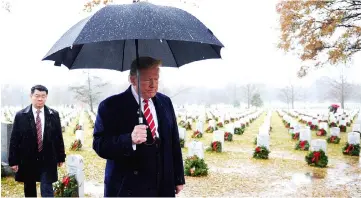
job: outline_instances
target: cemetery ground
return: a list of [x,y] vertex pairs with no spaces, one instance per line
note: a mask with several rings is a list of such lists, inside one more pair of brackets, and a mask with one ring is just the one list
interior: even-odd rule
[[[340,144],[327,144],[327,153],[329,160],[327,168],[320,168],[308,166],[304,159],[308,151],[294,151],[296,140],[292,140],[290,135],[282,122],[282,118],[274,111],[271,118],[272,130],[270,134],[270,150],[269,159],[263,160],[252,158],[253,151],[256,146],[253,141],[258,133],[259,126],[263,123],[266,113],[264,113],[249,125],[243,135],[234,135],[232,143],[225,141],[224,152],[220,153],[205,152],[204,158],[209,168],[208,176],[202,177],[192,177],[186,176],[186,184],[184,189],[178,197],[194,197],[205,196],[209,197],[232,196],[295,196],[299,197],[307,196],[358,197],[361,193],[361,172],[360,157],[343,156],[341,150],[347,140],[347,133],[342,133]],[[69,126],[63,134],[65,143],[66,155],[77,154],[82,155],[84,159],[85,187],[85,196],[102,197],[105,160],[96,155],[92,148],[92,129],[89,122],[85,123],[84,143],[81,151],[69,151],[70,145],[75,139],[74,128],[77,122],[77,117]],[[22,183],[16,183],[12,177],[4,177],[1,182],[2,186],[1,197],[13,197],[24,196]],[[212,133],[205,133],[199,140],[206,146],[210,145],[212,138]],[[65,163],[59,170],[59,179],[66,173]],[[190,142],[193,131],[189,130],[187,133],[186,144]],[[311,139],[327,139],[316,135],[313,130]],[[188,154],[187,148],[182,148],[184,160]],[[193,122],[192,129],[196,128]],[[347,132],[352,129],[348,127]]]

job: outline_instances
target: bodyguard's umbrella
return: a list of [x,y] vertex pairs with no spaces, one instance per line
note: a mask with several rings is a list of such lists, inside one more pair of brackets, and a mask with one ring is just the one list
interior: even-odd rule
[[[184,10],[172,7],[155,5],[147,2],[141,2],[139,3],[116,5],[108,5],[101,9],[91,16],[82,20],[69,29],[53,46],[43,59],[55,61],[54,65],[59,66],[64,65],[70,69],[109,69],[121,71],[129,70],[133,60],[142,56],[148,56],[162,60],[163,66],[170,67],[178,67],[196,61],[210,59],[221,58],[220,51],[223,45],[204,24],[195,17]],[[143,124],[142,117],[141,104],[139,101],[139,122]],[[138,96],[140,102],[139,71],[137,71],[138,79]]]

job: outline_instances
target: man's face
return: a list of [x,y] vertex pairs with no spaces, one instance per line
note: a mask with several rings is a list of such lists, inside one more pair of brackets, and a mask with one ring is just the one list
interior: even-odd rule
[[33,94],[30,95],[32,103],[35,108],[40,108],[44,107],[45,103],[47,99],[47,95],[45,91],[43,91],[35,90]]
[[[158,91],[159,69],[159,64],[158,66],[154,66],[146,69],[140,70],[140,83],[141,93],[141,97],[145,99],[149,99],[155,96],[157,91]],[[137,77],[135,76],[131,76],[131,82],[134,86],[136,91],[138,91],[137,88]]]

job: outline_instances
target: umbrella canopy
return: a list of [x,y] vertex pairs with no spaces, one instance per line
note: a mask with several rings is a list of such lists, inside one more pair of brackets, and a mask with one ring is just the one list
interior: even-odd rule
[[121,71],[129,70],[131,63],[136,57],[143,56],[148,56],[162,60],[163,66],[170,67],[179,67],[190,62],[215,58],[221,58],[220,51],[223,46],[222,44],[205,25],[192,15],[185,11],[177,8],[165,6],[160,6],[145,2],[140,3],[117,5],[108,5],[101,9],[93,15],[80,21],[71,28],[60,38],[42,60],[53,60],[56,66],[64,65],[71,69],[95,68],[110,69]]
[[[55,61],[54,65],[59,66],[64,65],[70,69],[88,69],[92,68],[103,69],[109,69],[121,71],[129,70],[133,60],[137,59],[141,56],[148,56],[162,60],[163,66],[172,67],[179,67],[190,62],[215,58],[221,58],[220,51],[223,46],[222,44],[205,25],[192,15],[183,10],[177,8],[165,6],[160,6],[145,2],[140,3],[117,5],[108,5],[98,11],[93,15],[80,21],[68,30],[53,46],[43,59]],[[143,123],[141,108],[141,103],[139,103],[139,122]],[[138,85],[138,98],[140,102],[140,88]],[[138,81],[139,86],[139,71],[137,71]]]

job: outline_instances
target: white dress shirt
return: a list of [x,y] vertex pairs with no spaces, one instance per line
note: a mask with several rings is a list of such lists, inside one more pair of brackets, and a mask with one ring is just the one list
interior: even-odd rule
[[[44,108],[43,106],[40,110],[39,116],[41,121],[42,131],[42,139],[43,141],[44,134],[45,118],[44,112]],[[36,126],[37,110],[37,109],[32,106],[33,115],[34,115],[35,126]]]
[[[158,123],[156,111],[154,104],[150,98],[148,104],[154,121],[156,129],[155,134],[156,132],[156,137],[159,137],[158,130]],[[138,105],[139,105],[138,95],[135,89],[132,84],[131,89],[132,93],[136,100]],[[141,98],[142,103],[141,108],[144,116],[144,105],[145,105],[143,101],[144,99],[141,96]],[[133,148],[133,150],[136,150],[136,144],[132,144]],[[146,124],[146,120],[143,119],[143,124]]]

